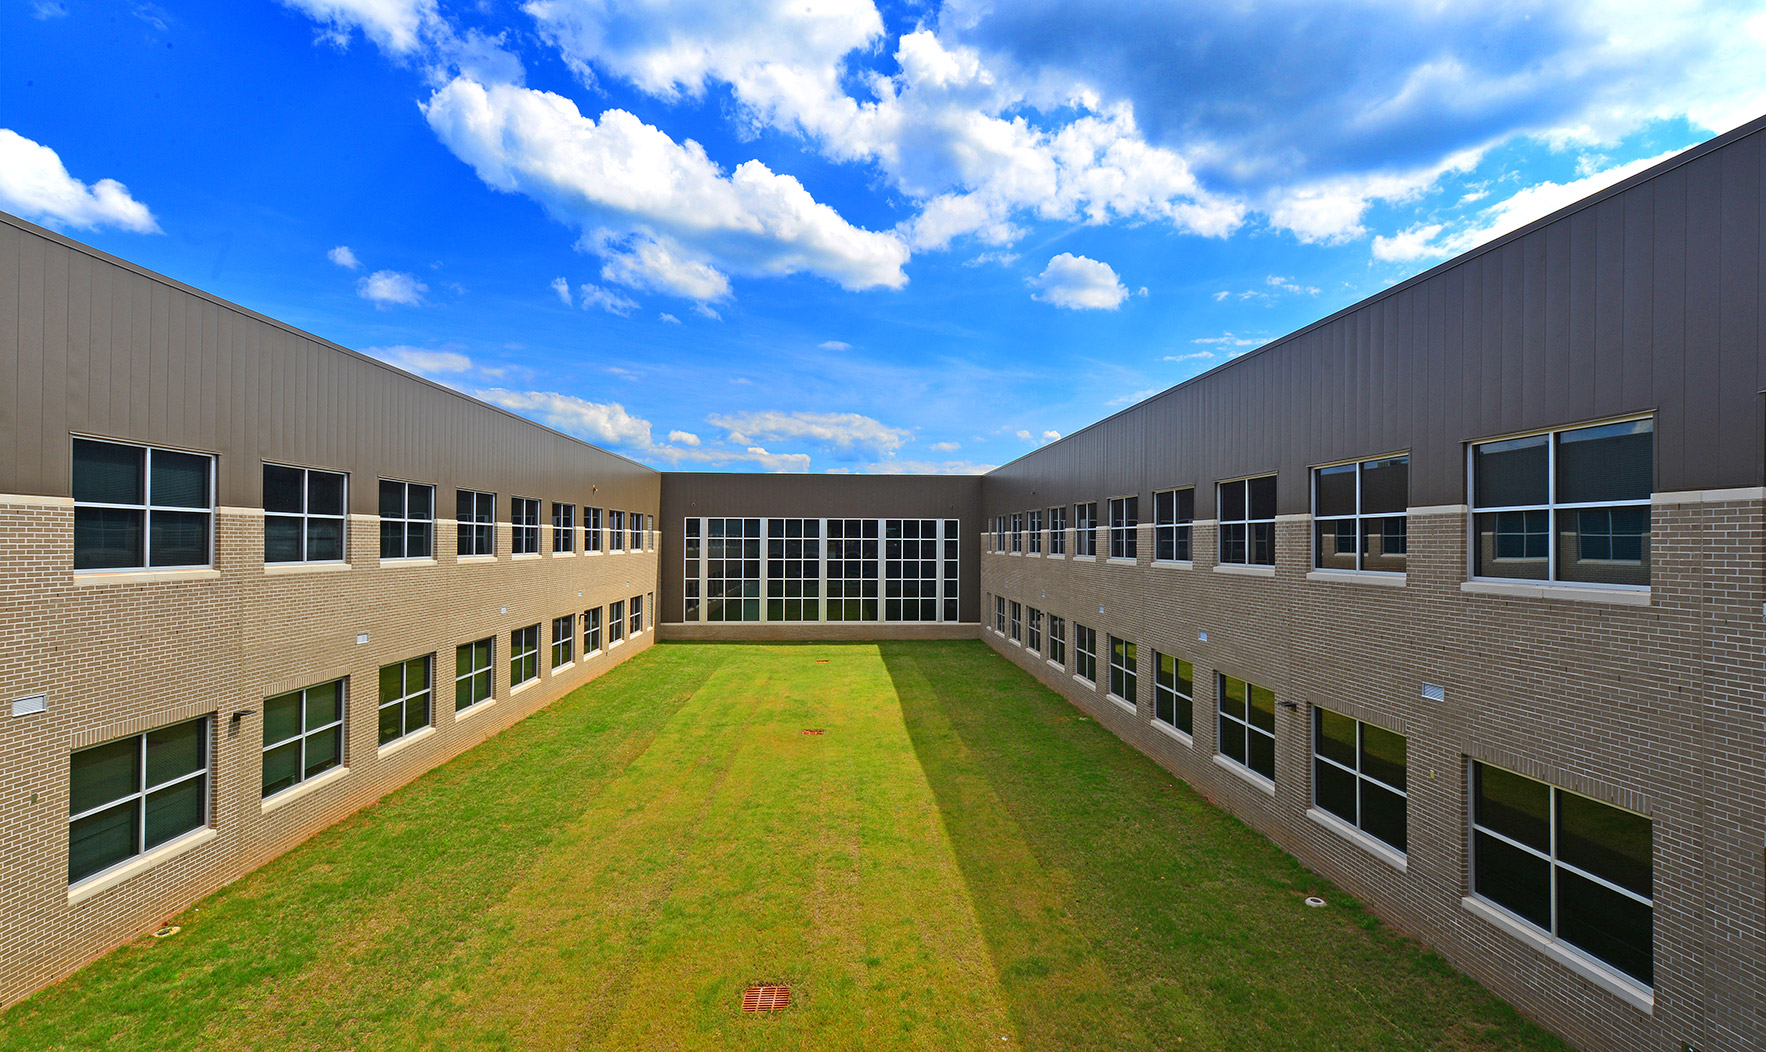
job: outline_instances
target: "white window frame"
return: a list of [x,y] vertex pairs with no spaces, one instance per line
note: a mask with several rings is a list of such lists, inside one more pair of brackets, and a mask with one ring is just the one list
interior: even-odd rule
[[[399,486],[401,490],[401,515],[397,517],[380,515],[382,552],[380,562],[396,562],[417,559],[433,559],[435,555],[435,524],[436,510],[434,485],[381,477],[377,480],[375,508],[379,509],[380,489],[388,484]],[[411,518],[409,497],[412,489],[427,489],[430,496],[430,515],[426,518]],[[410,528],[414,523],[425,526],[428,540],[427,553],[422,555],[410,555]],[[403,554],[392,556],[384,555],[384,527],[389,523],[399,523],[400,548]]]
[[[75,500],[76,517],[79,508],[126,510],[142,512],[142,563],[138,565],[76,568],[75,575],[201,569],[213,567],[215,558],[215,511],[218,501],[218,457],[212,453],[166,446],[152,446],[75,433],[73,440],[112,445],[145,451],[142,463],[142,504],[126,504]],[[207,508],[183,507],[153,504],[152,496],[152,459],[155,451],[203,457],[208,459]],[[152,558],[152,516],[155,512],[205,515],[207,520],[206,539],[207,561],[193,564],[155,565]]]
[[[540,624],[535,624],[511,630],[510,635],[510,690],[537,681],[541,678],[542,671],[538,657],[540,642]],[[524,662],[532,660],[533,675],[517,680],[516,662]]]
[[[275,468],[301,472],[301,496],[302,512],[274,512],[264,508],[265,530],[265,565],[283,566],[306,565],[337,565],[348,563],[350,534],[348,527],[349,513],[350,477],[347,472],[328,469],[303,467],[264,460],[263,468]],[[269,524],[271,519],[294,520],[300,522],[301,557],[297,559],[270,560],[267,548]],[[326,475],[334,475],[342,480],[340,511],[334,515],[321,515],[310,512],[310,486],[314,472]],[[339,555],[336,559],[308,559],[308,537],[307,524],[314,520],[335,522],[338,526],[340,542]]]
[[608,615],[606,625],[608,635],[607,646],[609,650],[624,641],[625,617],[625,604],[623,600],[614,600],[607,605]]
[[1041,555],[1043,550],[1042,525],[1042,509],[1034,509],[1026,513],[1027,521],[1027,553],[1033,555]]
[[[1311,806],[1339,821],[1350,825],[1359,833],[1375,841],[1400,858],[1406,857],[1408,848],[1392,844],[1363,825],[1362,783],[1366,782],[1405,801],[1405,821],[1407,842],[1409,834],[1408,792],[1361,770],[1360,764],[1368,722],[1327,706],[1313,706],[1308,728],[1314,765],[1321,762],[1353,777],[1356,790],[1355,818],[1350,820],[1319,803],[1316,773],[1312,777]],[[1322,717],[1317,714],[1326,712],[1351,720],[1355,725],[1356,736],[1355,743],[1356,764],[1353,768],[1327,756],[1320,750],[1319,743]],[[1408,784],[1409,736],[1374,724],[1377,729],[1406,739],[1406,778]]]
[[1096,630],[1088,626],[1075,622],[1075,675],[1084,682],[1096,686],[1097,678]]
[[[119,870],[146,855],[160,850],[186,837],[212,827],[213,810],[215,751],[211,716],[205,715],[194,721],[181,720],[129,736],[92,745],[69,754],[71,794],[71,756],[76,753],[113,744],[118,740],[138,739],[136,791],[112,799],[78,814],[69,815],[66,822],[70,838],[73,823],[132,801],[135,805],[135,853],[104,868],[69,882],[68,887],[74,888],[91,883]],[[146,846],[146,796],[197,778],[208,778],[203,795],[203,822],[151,847]],[[190,722],[201,722],[199,736],[203,743],[203,767],[152,786],[146,785],[147,772],[146,739],[150,733]]]
[[575,514],[576,506],[572,503],[553,501],[551,505],[552,513],[552,554],[576,554],[576,533]]
[[583,509],[584,549],[585,554],[599,554],[603,551],[604,533],[602,526],[602,508],[585,505]]
[[[457,552],[460,557],[494,557],[496,553],[496,493],[464,489],[458,489],[456,497]],[[472,501],[472,518],[458,518],[459,496],[470,494]],[[488,549],[481,549],[476,540],[479,528],[489,526],[488,536],[489,542]],[[488,513],[480,508],[480,503],[488,503]],[[480,500],[488,497],[488,501]]]
[[[1195,720],[1195,667],[1193,662],[1172,653],[1155,649],[1153,653],[1153,675],[1154,695],[1150,721],[1193,740]],[[1172,683],[1168,686],[1161,682],[1161,661],[1165,657],[1174,662]],[[1159,715],[1159,702],[1163,694],[1171,695],[1172,720],[1164,720]],[[1190,728],[1186,729],[1178,724],[1180,700],[1189,702]],[[1190,692],[1186,694],[1178,687],[1182,682],[1182,669],[1187,664],[1190,668]]]
[[1099,527],[1099,521],[1097,515],[1097,501],[1074,504],[1075,558],[1095,558],[1097,554],[1097,534]]
[[[1157,563],[1190,564],[1194,559],[1194,518],[1195,486],[1181,486],[1153,492],[1154,527],[1154,544],[1153,561]],[[1191,509],[1189,518],[1179,518],[1180,495],[1186,491],[1191,494]],[[1171,515],[1170,520],[1164,519],[1160,497],[1170,497]],[[1161,545],[1168,542],[1172,550],[1171,558],[1163,558],[1160,554]]]
[[1022,630],[1023,626],[1022,605],[1019,601],[1013,600],[1008,603],[1009,616],[1008,620],[1009,628],[1008,637],[1012,642],[1022,643]]
[[[1109,542],[1109,559],[1138,560],[1138,494],[1131,494],[1107,499]],[[1129,521],[1131,509],[1133,521]]]
[[1066,619],[1051,613],[1048,617],[1048,660],[1065,670],[1067,663]]
[[602,607],[597,606],[583,610],[582,615],[582,628],[583,634],[582,647],[584,658],[603,651],[602,630]]
[[623,553],[625,541],[625,514],[622,510],[609,508],[606,512],[606,526],[608,534],[609,545],[608,549],[609,553]]
[[541,501],[537,498],[513,496],[510,504],[511,550],[512,555],[536,555],[540,553],[540,513]]
[[[1216,690],[1215,722],[1216,734],[1216,756],[1220,761],[1272,785],[1280,764],[1279,741],[1275,733],[1256,727],[1249,719],[1251,708],[1251,691],[1256,685],[1249,680],[1216,671]],[[1219,720],[1228,720],[1244,729],[1244,762],[1227,754],[1220,744]],[[1259,735],[1270,740],[1272,755],[1272,771],[1266,774],[1249,765],[1251,735]],[[1228,678],[1245,684],[1245,717],[1235,717],[1222,707],[1226,696],[1225,682]],[[1261,688],[1270,691],[1273,698],[1273,689]],[[1278,699],[1275,707],[1281,708]]]
[[[297,732],[282,740],[261,746],[260,757],[296,741],[300,741],[300,756],[295,783],[269,794],[261,794],[261,799],[267,800],[298,787],[309,779],[306,773],[306,742],[309,737],[343,727],[348,709],[348,676],[271,696],[270,700],[290,694],[300,694],[300,714]],[[334,684],[338,687],[339,718],[325,725],[309,729],[305,726],[309,691]],[[346,765],[347,734],[340,734],[337,764],[314,778]],[[260,762],[260,791],[262,784],[262,770]]]
[[1034,607],[1027,607],[1026,648],[1040,655],[1042,653],[1043,611]]
[[[390,707],[399,706],[401,715],[401,734],[378,742],[380,748],[385,748],[435,724],[435,706],[434,691],[436,662],[434,653],[407,658],[396,663],[400,670],[401,684],[401,696],[391,701],[378,700],[378,673],[376,679],[376,696],[378,702],[376,716],[376,729],[378,741],[380,714]],[[427,719],[416,728],[411,728],[405,718],[407,701],[428,694]],[[412,690],[408,681],[408,664],[415,660],[424,660],[428,667],[427,684],[419,689]]]
[[[1107,634],[1109,673],[1108,695],[1138,709],[1138,647],[1133,641]],[[1122,661],[1118,661],[1118,644],[1122,645],[1123,656]],[[1117,687],[1128,687],[1125,693]],[[1129,662],[1133,662],[1133,668],[1129,667]]]
[[[456,662],[455,713],[464,712],[495,700],[495,685],[494,672],[496,664],[495,645],[495,634],[457,646],[456,651],[468,647],[473,648],[473,664],[466,673],[460,673]],[[463,681],[474,680],[481,676],[485,677],[488,682],[484,697],[474,701],[463,708],[459,706],[460,686]],[[477,647],[481,644],[486,644],[487,662],[483,667],[476,665]]]
[[[1217,539],[1216,558],[1219,565],[1254,567],[1274,567],[1277,562],[1278,537],[1275,529],[1276,515],[1265,518],[1251,518],[1250,483],[1266,478],[1277,479],[1277,473],[1266,473],[1223,480],[1216,482],[1217,506]],[[1244,517],[1230,519],[1225,516],[1223,489],[1236,483],[1243,483],[1245,488]],[[1225,557],[1226,531],[1227,526],[1241,526],[1245,528],[1245,559],[1238,561],[1229,560]],[[1268,525],[1270,532],[1270,561],[1253,561],[1254,541],[1254,526]]]
[[[1314,526],[1309,543],[1311,550],[1311,569],[1329,573],[1355,573],[1397,578],[1405,577],[1408,569],[1408,510],[1397,513],[1363,513],[1362,476],[1367,465],[1401,458],[1406,461],[1407,483],[1411,457],[1409,449],[1382,455],[1315,465],[1311,469],[1311,507]],[[1368,569],[1364,566],[1363,539],[1363,522],[1397,520],[1405,524],[1406,550],[1406,570],[1397,571]],[[1322,472],[1351,465],[1355,466],[1355,512],[1349,515],[1323,515],[1319,513],[1319,485]],[[1355,540],[1355,565],[1354,569],[1321,566],[1317,531],[1318,523],[1348,522],[1353,525]]]
[[1065,556],[1067,552],[1066,535],[1066,506],[1053,507],[1048,510],[1049,522],[1049,539],[1048,554],[1052,556]]
[[643,633],[644,627],[643,617],[644,607],[644,595],[634,595],[628,601],[628,627],[627,638],[635,638]]

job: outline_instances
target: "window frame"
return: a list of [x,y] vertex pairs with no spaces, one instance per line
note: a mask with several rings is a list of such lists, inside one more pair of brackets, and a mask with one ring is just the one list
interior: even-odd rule
[[1096,501],[1078,503],[1074,504],[1075,558],[1097,558],[1097,533],[1100,528],[1097,511],[1098,505]]
[[1097,684],[1097,657],[1096,630],[1083,624],[1074,622],[1075,675],[1095,688]]
[[[127,735],[68,752],[69,808],[73,798],[73,757],[133,739],[138,741],[135,757],[135,787],[133,791],[107,800],[80,812],[67,814],[68,889],[77,888],[101,879],[145,857],[213,826],[214,816],[214,777],[215,759],[213,714],[206,714],[191,720],[181,720],[132,735]],[[134,808],[134,852],[101,868],[74,877],[71,871],[73,862],[72,839],[74,824],[120,807],[131,802]],[[147,797],[199,778],[206,780],[202,789],[203,813],[199,824],[180,831],[151,846],[147,844]],[[189,724],[200,723],[197,739],[202,745],[201,767],[148,786],[147,738],[155,733]]]
[[[378,748],[384,749],[434,725],[435,717],[434,695],[435,683],[435,653],[416,656],[380,667],[377,679],[377,703],[376,720]],[[381,738],[383,713],[394,706],[401,707],[401,732],[391,737]],[[379,681],[388,668],[400,669],[400,696],[389,701],[384,696],[384,684]],[[412,690],[408,681],[409,666],[412,661],[424,661],[426,668],[425,682],[419,690]],[[414,728],[409,724],[409,703],[417,697],[425,697],[423,720]]]
[[[1402,859],[1407,858],[1409,838],[1408,783],[1409,735],[1375,724],[1326,706],[1314,705],[1309,722],[1311,754],[1311,783],[1310,806],[1349,826],[1362,835],[1370,838]],[[1404,739],[1406,747],[1406,787],[1400,788],[1362,770],[1367,726]],[[1364,824],[1364,782],[1369,783],[1377,790],[1389,793],[1403,800],[1405,845],[1394,844]],[[1355,817],[1348,818],[1326,806],[1319,798],[1319,767],[1321,763],[1352,776],[1355,788]],[[1353,768],[1324,754],[1320,747],[1323,731],[1323,720],[1326,713],[1352,721],[1355,726],[1355,764]]]
[[1014,512],[1009,515],[1010,525],[1009,536],[1010,554],[1023,554],[1024,548],[1024,512]]
[[1066,537],[1066,514],[1067,508],[1064,506],[1052,507],[1048,510],[1049,520],[1049,542],[1048,555],[1053,556],[1065,556],[1067,552]]
[[[1194,558],[1193,544],[1195,488],[1192,484],[1153,492],[1154,516],[1154,564],[1192,565]],[[1188,492],[1190,509],[1187,517],[1183,516],[1181,496]],[[1166,520],[1161,498],[1170,497],[1170,518]],[[1171,554],[1168,558],[1164,553],[1168,547]]]
[[[263,706],[267,719],[269,702],[293,694],[300,695],[298,729],[296,734],[272,743],[262,744],[260,752],[260,800],[269,800],[329,771],[346,768],[348,695],[349,676],[339,678],[280,693],[265,699]],[[263,792],[263,757],[274,750],[282,748],[294,742],[300,742],[300,758],[297,768],[298,776],[293,783],[271,792]],[[333,730],[338,731],[337,755],[333,764],[322,771],[309,775],[307,771],[306,752],[308,738]],[[315,728],[307,728],[308,692],[331,686],[337,687],[338,719]]]
[[1108,633],[1109,663],[1109,676],[1108,693],[1110,697],[1138,709],[1138,646],[1132,641]]
[[1006,602],[1005,596],[995,595],[995,632],[1004,636],[1006,629]]
[[584,554],[600,554],[603,550],[604,532],[602,526],[602,515],[603,511],[602,507],[585,505],[583,509]]
[[1009,629],[1008,638],[1015,643],[1022,643],[1023,615],[1023,608],[1020,601],[1012,600],[1008,604],[1009,615],[1008,620]]
[[[1193,740],[1195,707],[1195,672],[1194,663],[1177,655],[1155,649],[1153,653],[1154,681],[1154,695],[1151,722],[1168,728]],[[1167,720],[1160,716],[1160,704],[1166,694],[1170,695],[1172,719]],[[1190,692],[1186,694],[1180,688],[1183,681],[1183,669],[1189,667]],[[1164,662],[1168,658],[1172,663],[1170,682],[1166,684]]]
[[[1271,515],[1267,517],[1252,517],[1251,483],[1268,478],[1275,486],[1278,473],[1267,472],[1258,474],[1216,481],[1217,503],[1217,565],[1273,568],[1277,563],[1277,534],[1276,527],[1279,490],[1271,499]],[[1244,489],[1243,518],[1227,518],[1224,506],[1225,487],[1243,483]],[[1229,559],[1226,553],[1230,526],[1243,527],[1244,559]],[[1254,559],[1256,526],[1267,526],[1269,554],[1268,561]]]
[[628,638],[635,638],[643,633],[644,627],[643,615],[644,609],[644,595],[634,595],[628,601]]
[[1025,647],[1040,656],[1042,652],[1043,618],[1045,612],[1034,607],[1027,607]]
[[574,612],[552,619],[552,632],[550,650],[550,671],[556,671],[565,666],[574,664],[576,631]]
[[[455,714],[466,712],[495,700],[495,635],[456,646],[456,667]],[[460,704],[462,683],[470,681],[468,698],[477,692],[477,681],[481,676],[486,680],[484,696],[470,701],[464,708]],[[471,663],[465,673],[459,672],[459,659],[461,651],[470,651]],[[486,663],[481,666],[476,663],[480,646],[484,648]]]
[[510,501],[511,555],[540,555],[540,499],[517,496],[512,496]]
[[[1310,470],[1311,481],[1310,504],[1312,516],[1311,553],[1311,569],[1327,573],[1376,575],[1393,579],[1405,577],[1408,571],[1408,526],[1409,480],[1412,457],[1411,450],[1402,450],[1375,456],[1338,461],[1312,466]],[[1369,513],[1363,511],[1363,474],[1369,465],[1403,459],[1406,467],[1406,510],[1399,512],[1383,512]],[[1405,550],[1405,570],[1370,569],[1365,566],[1364,523],[1396,520],[1404,524]],[[1320,482],[1325,472],[1349,466],[1355,467],[1355,508],[1353,513],[1345,515],[1320,515]],[[1321,563],[1322,554],[1319,542],[1320,523],[1345,522],[1352,524],[1354,536],[1355,566],[1351,568],[1326,566]]]
[[[496,537],[496,492],[457,489],[456,504],[457,556],[463,558],[494,558],[497,552]],[[472,505],[472,518],[459,518],[460,502],[464,497],[470,497]]]
[[1108,498],[1107,505],[1110,559],[1138,560],[1138,510],[1139,494]]
[[[215,565],[216,509],[218,505],[218,454],[168,446],[157,446],[73,433],[70,457],[81,441],[141,451],[141,484],[142,504],[131,504],[80,500],[76,497],[73,503],[75,519],[74,544],[75,575],[92,574],[209,569]],[[127,565],[78,567],[79,552],[77,519],[81,508],[131,511],[141,513],[140,540],[141,563]],[[208,462],[207,505],[203,508],[160,505],[153,502],[152,482],[153,478],[152,461],[155,452],[206,458]],[[204,562],[156,565],[153,560],[152,522],[155,511],[165,514],[202,515],[206,517],[205,546],[207,557]],[[75,463],[70,459],[70,492]]]
[[[380,477],[376,489],[378,515],[380,526],[380,563],[417,560],[433,560],[435,555],[435,526],[436,510],[434,485]],[[429,516],[425,519],[410,518],[410,495],[413,488],[427,489],[429,493]],[[381,510],[385,486],[400,486],[401,498],[400,506],[401,516],[387,517]],[[410,532],[413,525],[421,525],[426,542],[426,554],[410,555]],[[386,554],[387,540],[387,528],[389,524],[397,524],[400,554],[390,556]]]
[[[1279,767],[1279,741],[1274,724],[1274,713],[1279,710],[1280,702],[1276,700],[1272,689],[1258,686],[1249,680],[1216,671],[1216,756],[1233,767],[1273,787]],[[1271,696],[1272,726],[1268,731],[1255,726],[1251,721],[1252,690],[1263,690]],[[1271,768],[1268,774],[1252,766],[1251,737],[1254,734],[1267,738],[1270,744]],[[1226,683],[1228,679],[1244,685],[1246,713],[1243,717],[1234,716],[1224,708],[1227,696]],[[1223,725],[1227,720],[1242,728],[1244,760],[1233,757],[1221,748],[1227,737]]]
[[611,554],[624,552],[625,534],[625,511],[609,508],[606,512],[606,527],[608,534],[609,545],[607,550]]
[[1066,653],[1067,649],[1066,626],[1066,619],[1051,613],[1048,617],[1048,649],[1047,660],[1058,665],[1064,670],[1067,666]]
[[581,623],[583,635],[582,646],[584,658],[603,652],[602,637],[602,607],[597,606],[583,610]]
[[1042,525],[1042,519],[1043,513],[1041,509],[1032,509],[1026,513],[1027,554],[1039,555],[1043,552]]
[[[266,566],[327,565],[343,565],[349,563],[349,515],[350,477],[348,472],[298,466],[263,460],[262,467],[266,475],[271,468],[301,472],[301,512],[271,511],[264,506],[264,559]],[[300,523],[300,557],[295,559],[271,559],[269,549],[269,526],[272,519],[294,520]],[[337,514],[316,514],[310,511],[312,478],[315,473],[337,477],[341,483],[339,510]],[[308,557],[310,540],[309,523],[315,520],[337,523],[339,539],[339,556],[331,559],[312,559]],[[260,504],[266,503],[260,492]]]
[[576,507],[574,503],[551,501],[552,519],[552,555],[577,554],[575,514]]
[[642,552],[644,548],[643,527],[644,515],[640,512],[627,512],[628,538],[627,552]]
[[607,637],[607,646],[609,650],[624,641],[625,615],[625,605],[623,600],[615,600],[607,604],[608,616],[606,620]]
[[[510,630],[510,667],[509,684],[511,692],[518,688],[537,681],[541,678],[539,659],[539,623]],[[525,675],[527,662],[531,662],[532,675]]]

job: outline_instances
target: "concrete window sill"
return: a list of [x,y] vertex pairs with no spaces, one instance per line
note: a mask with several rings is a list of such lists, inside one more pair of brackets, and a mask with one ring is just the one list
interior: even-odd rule
[[1233,575],[1270,578],[1275,576],[1276,572],[1274,566],[1256,565],[1226,564],[1216,564],[1213,568],[1213,572]]
[[67,889],[67,903],[71,906],[92,898],[173,859],[195,850],[217,839],[219,833],[211,826],[184,835],[105,873],[90,878]]
[[1318,581],[1400,588],[1406,587],[1407,581],[1406,575],[1401,573],[1372,573],[1363,571],[1314,569],[1305,576],[1308,581]]
[[1407,872],[1407,856],[1401,852],[1330,813],[1314,806],[1305,813],[1309,819],[1361,847],[1401,872]]
[[1464,896],[1461,901],[1464,909],[1534,948],[1556,962],[1595,984],[1646,1015],[1653,1015],[1653,989],[1648,987],[1568,946],[1475,896]]
[[1107,697],[1110,702],[1123,711],[1128,714],[1138,716],[1138,709],[1136,705],[1114,694],[1108,694]]
[[267,815],[342,779],[350,774],[350,767],[336,767],[321,774],[303,781],[260,801],[260,813]]
[[265,566],[263,573],[267,576],[300,575],[305,574],[339,572],[351,570],[353,566],[348,563],[322,563],[314,564],[290,563],[288,564],[270,564]]
[[1211,758],[1214,764],[1228,771],[1271,797],[1275,795],[1275,785],[1273,781],[1226,757],[1217,753]]
[[379,565],[383,568],[426,567],[432,567],[439,564],[435,558],[391,558],[379,560]]
[[145,570],[110,573],[106,572],[78,572],[73,575],[72,582],[75,587],[86,587],[104,585],[220,580],[221,574],[219,570],[212,568],[196,568],[176,570]]
[[383,759],[393,754],[436,735],[436,728],[432,725],[422,728],[377,749],[377,759]]
[[1551,582],[1532,583],[1526,582],[1473,580],[1460,583],[1461,593],[1521,598],[1538,598],[1602,604],[1645,607],[1651,605],[1652,595],[1649,588],[1598,588]]
[[478,703],[464,710],[455,711],[454,719],[457,723],[495,707],[497,703],[494,699]]
[[1194,741],[1192,736],[1162,721],[1156,719],[1149,721],[1150,726],[1156,731],[1188,747],[1193,747]]

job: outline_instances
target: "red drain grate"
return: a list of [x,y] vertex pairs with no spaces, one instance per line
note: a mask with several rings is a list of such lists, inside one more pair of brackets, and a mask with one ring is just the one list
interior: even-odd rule
[[825,733],[824,729],[805,729],[801,732],[805,735],[822,735]]
[[788,1007],[790,1003],[790,987],[783,985],[761,985],[749,987],[744,993],[742,999],[742,1011],[752,1013],[779,1011]]
[[815,663],[829,663],[829,659],[816,659]]

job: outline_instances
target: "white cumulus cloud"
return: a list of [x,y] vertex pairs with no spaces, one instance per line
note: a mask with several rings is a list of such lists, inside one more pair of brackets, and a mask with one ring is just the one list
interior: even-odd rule
[[569,282],[563,277],[554,278],[549,286],[558,297],[562,304],[568,307],[574,306]]
[[1041,274],[1027,280],[1033,289],[1032,298],[1065,309],[1116,309],[1130,294],[1107,263],[1068,253],[1061,253],[1051,259]]
[[305,14],[319,24],[321,39],[340,47],[347,46],[352,30],[359,29],[380,47],[395,54],[412,52],[419,44],[420,31],[437,19],[435,0],[282,0],[286,5]]
[[360,269],[362,264],[348,245],[338,245],[327,252],[327,258],[333,263],[341,267],[352,270]]
[[399,345],[387,347],[372,347],[365,349],[365,353],[411,372],[429,376],[467,373],[473,370],[475,364],[468,356],[455,352]]
[[357,294],[382,309],[389,305],[418,305],[422,303],[422,294],[428,290],[428,286],[410,274],[391,270],[380,270],[361,278],[357,285]]
[[108,177],[89,185],[71,176],[54,150],[7,129],[0,128],[0,207],[28,219],[48,225],[88,229],[114,227],[138,233],[160,233],[160,227],[147,206],[133,198],[125,185]]
[[659,314],[659,320],[666,324],[681,325],[680,319],[672,313],[663,312]]
[[856,413],[836,413],[758,411],[732,414],[714,414],[707,417],[707,422],[725,431],[730,442],[739,446],[763,442],[808,442],[840,452],[869,451],[878,454],[891,454],[911,440],[911,432]]
[[932,444],[928,447],[935,452],[953,452],[961,448],[961,444],[953,441],[947,441]]
[[695,447],[701,446],[701,440],[699,436],[693,433],[680,430],[671,430],[668,435],[668,441],[673,444]]
[[495,388],[473,392],[477,397],[505,408],[531,416],[548,425],[594,442],[647,449],[652,443],[650,422],[632,415],[620,403],[594,403],[573,395],[542,391],[517,391]]
[[615,290],[608,289],[591,283],[585,283],[580,288],[580,304],[583,310],[600,309],[622,317],[628,316],[640,306],[636,301]]
[[820,349],[837,352],[849,350],[851,346],[849,343],[837,340],[822,341],[818,346]]

